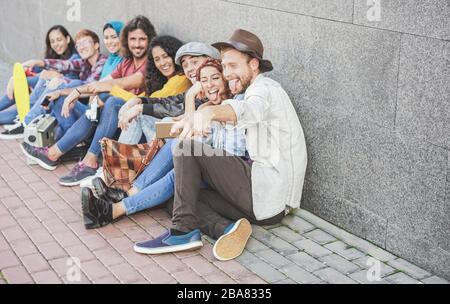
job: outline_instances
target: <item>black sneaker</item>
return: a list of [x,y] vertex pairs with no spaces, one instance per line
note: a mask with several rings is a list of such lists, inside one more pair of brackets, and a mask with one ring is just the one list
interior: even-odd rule
[[128,197],[128,193],[120,189],[109,188],[101,178],[96,178],[92,180],[92,183],[94,194],[97,198],[104,199],[110,201],[114,203],[120,202],[124,199]]
[[75,161],[79,161],[84,158],[85,155],[87,154],[89,146],[85,145],[81,146],[77,146],[62,156],[61,155],[60,161],[64,163],[67,162]]
[[69,174],[60,178],[59,183],[60,185],[69,187],[78,185],[85,180],[89,179],[96,175],[97,169],[94,169],[87,166],[84,163],[80,162],[73,168]]
[[5,130],[4,132],[0,133],[0,139],[7,140],[16,139],[20,139],[24,138],[24,126],[21,124],[14,128],[9,130]]
[[38,165],[47,170],[52,171],[56,169],[58,165],[58,161],[54,161],[49,159],[48,156],[48,148],[40,148],[34,147],[29,144],[25,142],[23,142],[20,146],[23,153],[30,159],[37,163]]
[[86,229],[94,229],[102,227],[107,225],[113,222],[113,218],[112,213],[113,207],[111,203],[105,200],[101,199],[97,199],[89,188],[83,188],[81,192],[82,208],[83,218],[84,224]]

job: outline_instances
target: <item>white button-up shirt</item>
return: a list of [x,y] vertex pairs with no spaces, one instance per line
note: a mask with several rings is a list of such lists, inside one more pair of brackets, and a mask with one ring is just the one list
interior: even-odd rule
[[303,130],[296,112],[289,97],[279,83],[260,74],[254,81],[247,90],[243,101],[233,100],[228,102],[235,111],[238,122],[238,127],[247,129],[246,144],[249,155],[254,162],[252,168],[252,193],[254,214],[258,220],[264,220],[279,214],[289,208],[299,208],[302,194],[307,164],[307,150]]

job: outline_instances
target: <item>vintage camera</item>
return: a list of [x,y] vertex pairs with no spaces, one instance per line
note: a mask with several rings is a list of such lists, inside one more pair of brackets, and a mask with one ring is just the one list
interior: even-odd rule
[[36,118],[28,125],[26,127],[24,133],[24,140],[29,144],[36,147],[47,147],[52,146],[55,142],[55,130],[57,123],[56,119],[49,115],[41,115]]
[[98,96],[95,96],[93,100],[89,105],[89,109],[87,110],[85,114],[88,119],[93,122],[98,122],[98,118],[99,106]]

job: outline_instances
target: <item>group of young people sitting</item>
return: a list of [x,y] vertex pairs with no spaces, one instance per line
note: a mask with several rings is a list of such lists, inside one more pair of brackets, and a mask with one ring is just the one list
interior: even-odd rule
[[[28,79],[32,92],[30,99],[31,109],[23,122],[17,122],[12,79],[8,84],[7,93],[0,101],[0,123],[5,127],[0,139],[20,138],[29,123],[42,114],[49,113],[57,120],[56,143],[49,147],[36,147],[25,142],[21,143],[21,149],[28,159],[47,170],[55,170],[65,155],[82,143],[87,143],[87,153],[59,183],[64,186],[81,185],[81,201],[84,225],[88,229],[96,229],[112,223],[125,216],[163,205],[172,217],[172,226],[160,237],[135,244],[134,251],[145,254],[158,254],[196,249],[202,246],[201,232],[217,240],[213,248],[214,257],[224,261],[234,259],[242,253],[252,232],[251,224],[270,225],[278,223],[293,209],[299,208],[307,163],[307,151],[302,127],[289,97],[279,83],[263,75],[273,69],[272,63],[264,57],[264,48],[260,39],[253,33],[240,29],[236,30],[229,40],[210,45],[200,42],[184,43],[172,36],[158,36],[152,23],[145,16],[138,16],[125,25],[117,21],[107,23],[103,29],[103,40],[109,55],[101,54],[99,37],[91,30],[81,30],[73,40],[63,26],[52,27],[46,36],[47,51],[45,60],[31,60],[22,64],[33,74]],[[168,139],[128,191],[109,187],[101,176],[101,140],[105,138],[118,139],[119,143],[131,145],[152,141],[155,137],[157,121],[175,120],[171,132],[173,139]],[[100,116],[93,121],[86,113],[94,100],[100,103]]]

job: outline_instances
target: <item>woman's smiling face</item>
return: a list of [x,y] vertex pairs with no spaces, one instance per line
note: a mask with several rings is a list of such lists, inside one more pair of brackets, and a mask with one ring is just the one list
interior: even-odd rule
[[169,78],[175,75],[176,69],[173,59],[168,55],[166,51],[159,46],[155,46],[152,50],[152,54],[155,66],[165,77]]
[[201,69],[200,76],[200,80],[204,94],[209,100],[211,102],[216,105],[220,104],[225,98],[226,92],[226,83],[221,72],[216,68],[211,66],[207,66]]
[[114,54],[118,53],[121,47],[120,38],[115,30],[111,28],[107,28],[104,32],[104,43],[109,53]]
[[70,41],[70,37],[66,37],[58,30],[53,30],[53,31],[49,33],[49,39],[51,48],[60,56],[64,54],[68,48]]

